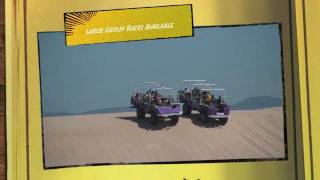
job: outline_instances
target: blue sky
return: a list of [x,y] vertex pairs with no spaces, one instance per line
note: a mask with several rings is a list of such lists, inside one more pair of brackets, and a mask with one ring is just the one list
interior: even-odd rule
[[281,49],[278,24],[248,26],[195,28],[194,37],[141,41],[98,44],[66,47],[64,32],[49,32],[39,33],[42,100],[42,109],[44,113],[54,113],[58,112],[79,113],[96,109],[129,106],[130,96],[137,83],[147,81],[158,81],[167,86],[177,89],[181,88],[183,79],[205,79],[216,84],[218,88],[225,88],[229,104],[234,104],[249,97],[262,96],[268,96],[282,99]]

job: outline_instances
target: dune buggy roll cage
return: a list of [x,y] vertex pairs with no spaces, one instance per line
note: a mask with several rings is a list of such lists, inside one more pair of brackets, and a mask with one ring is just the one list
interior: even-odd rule
[[176,99],[176,100],[173,98],[174,103],[175,102],[178,102],[179,98],[179,97],[175,90],[171,88],[163,86],[161,87],[155,88],[155,90],[159,90],[159,91],[163,90],[168,92],[172,92],[164,95],[168,96],[169,99],[171,97],[175,97]]
[[[197,82],[193,84],[192,85],[192,89],[197,88],[199,89],[200,93],[200,104],[202,105],[206,105],[204,104],[203,103],[203,93],[201,92],[206,91],[212,92],[215,91],[222,91],[222,96],[220,97],[224,98],[228,96],[225,96],[225,89],[223,88],[212,88],[217,85],[213,83],[201,83],[204,82],[208,82],[205,80],[183,80],[183,82]],[[193,92],[191,89],[191,97]],[[202,88],[201,87],[201,86],[206,86]]]
[[[167,87],[164,86],[160,83],[153,81],[149,81],[147,82],[143,82],[137,83],[137,86],[146,86],[142,88],[140,87],[136,88],[135,92],[143,93],[147,93],[144,91],[148,90],[157,91],[164,91],[171,92],[166,94],[161,94],[167,96],[172,99],[173,96],[173,102],[178,102],[179,98],[178,94],[176,93],[174,89]],[[176,101],[175,99],[176,97]]]

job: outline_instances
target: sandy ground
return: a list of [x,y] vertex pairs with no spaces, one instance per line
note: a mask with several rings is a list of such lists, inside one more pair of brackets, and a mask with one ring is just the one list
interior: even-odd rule
[[134,112],[89,115],[54,117],[48,117],[43,119],[45,155],[45,161],[46,167],[78,165],[101,163],[128,163],[151,162],[180,161],[209,160],[236,159],[277,158],[281,158],[285,156],[284,143],[284,138],[283,115],[281,106],[267,109],[253,110],[236,110],[232,111],[232,116],[225,126],[217,126],[215,119],[207,124],[202,124],[198,119],[198,115],[196,114],[189,117],[182,117],[176,125],[169,121],[164,121],[155,126],[149,124],[148,119],[142,120],[137,120]]

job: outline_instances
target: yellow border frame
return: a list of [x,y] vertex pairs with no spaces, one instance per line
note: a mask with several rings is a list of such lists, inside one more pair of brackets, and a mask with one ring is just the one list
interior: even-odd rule
[[[230,163],[164,165],[135,165],[113,166],[83,167],[48,170],[43,170],[41,143],[39,78],[37,42],[36,32],[47,31],[63,31],[63,12],[138,7],[185,4],[183,0],[146,1],[120,0],[114,2],[93,0],[93,1],[33,0],[26,1],[22,0],[6,0],[6,31],[7,105],[8,169],[8,179],[16,179],[45,180],[56,179],[60,180],[79,179],[181,179],[234,179],[245,180],[256,179],[277,180],[301,178],[305,176],[303,168],[295,173],[297,167],[307,168],[307,154],[302,145],[306,143],[306,138],[307,104],[305,83],[306,73],[304,69],[305,63],[300,51],[302,47],[299,29],[294,28],[300,23],[299,14],[303,10],[297,2],[291,6],[291,0],[228,0],[224,1],[216,0],[190,1],[194,8],[194,22],[196,26],[246,24],[278,22],[282,23],[282,33],[284,54],[286,89],[286,102],[288,111],[287,118],[288,151],[289,161],[277,161]],[[295,101],[288,97],[292,95],[292,89],[294,89]],[[296,23],[292,24],[291,25],[291,15]],[[295,116],[296,123],[292,122]],[[294,77],[290,71],[294,71]],[[291,64],[292,58],[295,63]]]
[[304,86],[304,91],[307,95],[306,103],[309,110],[307,113],[307,118],[303,119],[302,128],[302,133],[304,152],[304,161],[303,166],[305,170],[305,179],[315,180],[320,179],[320,134],[319,130],[320,124],[320,113],[319,109],[320,95],[320,85],[319,81],[320,73],[320,55],[319,51],[320,43],[320,23],[319,19],[320,15],[320,2],[316,0],[296,0],[297,33],[299,62],[301,62],[300,70],[304,72],[306,80]]

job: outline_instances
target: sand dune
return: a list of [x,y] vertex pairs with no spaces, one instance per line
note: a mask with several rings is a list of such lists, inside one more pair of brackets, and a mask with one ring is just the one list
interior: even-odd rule
[[215,119],[207,124],[201,124],[196,114],[189,117],[181,117],[178,123],[174,124],[169,121],[160,122],[157,126],[153,126],[148,123],[148,119],[142,120],[136,120],[134,112],[73,116],[47,117],[43,119],[45,160],[46,167],[80,165],[102,163],[128,163],[151,162],[180,161],[209,160],[236,159],[277,158],[282,158],[285,156],[284,133],[284,123],[282,109],[281,107],[270,108],[257,110],[236,110],[232,111],[232,116],[228,123],[224,126],[217,126]]

